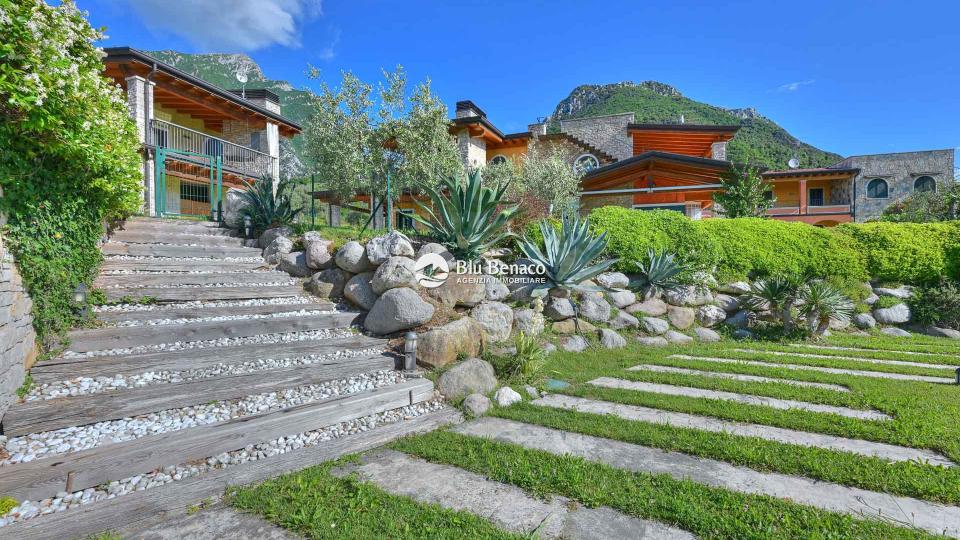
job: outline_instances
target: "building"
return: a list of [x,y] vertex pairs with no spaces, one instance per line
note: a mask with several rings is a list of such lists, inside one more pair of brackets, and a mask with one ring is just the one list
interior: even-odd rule
[[132,47],[106,48],[104,75],[111,78],[125,90],[131,117],[136,123],[138,135],[143,146],[144,212],[152,216],[177,215],[207,216],[217,220],[226,189],[243,186],[246,181],[267,177],[279,180],[280,137],[291,137],[301,132],[301,126],[281,116],[278,96],[267,90],[225,90],[193,77]]

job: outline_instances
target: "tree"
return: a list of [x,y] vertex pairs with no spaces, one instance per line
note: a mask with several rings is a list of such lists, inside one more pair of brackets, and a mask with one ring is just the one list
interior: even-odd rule
[[730,218],[747,217],[761,217],[765,215],[767,209],[771,208],[775,201],[772,195],[772,186],[763,180],[757,167],[745,164],[735,164],[722,174],[720,180],[722,187],[720,191],[714,193],[713,199],[720,207],[723,215]]
[[954,220],[959,219],[958,210],[960,210],[960,184],[954,183],[950,185],[939,185],[937,191],[931,192],[918,192],[890,205],[884,210],[880,220],[884,221],[921,223]]

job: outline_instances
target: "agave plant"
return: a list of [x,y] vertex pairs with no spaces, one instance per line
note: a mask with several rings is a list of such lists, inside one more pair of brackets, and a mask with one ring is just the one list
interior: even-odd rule
[[831,321],[843,323],[849,322],[854,310],[854,303],[838,289],[821,280],[813,280],[801,288],[799,296],[799,313],[805,317],[809,330],[816,335],[823,335],[828,328]]
[[581,220],[574,210],[563,214],[561,230],[557,231],[549,221],[543,219],[540,224],[540,231],[543,237],[544,247],[542,252],[535,242],[524,237],[518,243],[520,250],[536,265],[542,265],[545,269],[546,283],[538,284],[531,293],[534,296],[544,297],[549,289],[556,287],[571,290],[598,291],[603,289],[598,287],[583,284],[616,263],[619,259],[607,259],[596,263],[592,262],[601,256],[607,244],[606,233],[595,235],[590,232],[588,220]]
[[274,193],[272,178],[264,177],[252,183],[246,182],[247,189],[241,194],[242,213],[250,217],[255,230],[262,231],[273,227],[291,224],[302,209],[293,209],[288,192],[294,187],[292,181],[284,180],[279,182]]
[[482,176],[479,170],[470,174],[465,184],[454,177],[444,179],[438,189],[428,187],[424,188],[431,201],[431,207],[417,202],[428,218],[412,214],[412,218],[425,225],[438,242],[446,246],[456,258],[469,261],[477,260],[487,250],[509,234],[504,225],[518,212],[518,205],[509,205],[498,211],[508,187],[506,183],[495,189],[483,186]]
[[658,254],[651,247],[647,254],[647,260],[635,262],[639,278],[631,282],[630,286],[641,291],[645,301],[666,291],[676,288],[681,285],[677,278],[683,272],[687,270],[687,266],[676,260],[675,254],[665,252]]
[[771,278],[759,280],[751,284],[751,290],[741,298],[741,304],[752,311],[770,311],[774,317],[783,323],[785,332],[794,329],[793,309],[797,302],[799,293],[803,287],[802,281],[795,278],[780,276],[776,276]]

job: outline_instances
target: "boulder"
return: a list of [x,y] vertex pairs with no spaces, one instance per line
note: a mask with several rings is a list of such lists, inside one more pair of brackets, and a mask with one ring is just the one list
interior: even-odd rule
[[549,355],[556,351],[556,347],[553,343],[547,342],[542,345],[543,350]]
[[701,328],[699,327],[694,329],[694,333],[696,337],[696,339],[702,342],[718,342],[722,339],[720,334],[713,330],[706,328]]
[[719,292],[733,295],[740,295],[748,293],[751,289],[750,284],[744,281],[737,281],[722,285],[718,289]]
[[828,328],[832,330],[843,330],[847,328],[852,324],[850,319],[844,320],[846,321],[841,321],[837,319],[830,319],[828,324]]
[[350,241],[343,245],[337,252],[335,256],[335,262],[337,266],[346,271],[355,274],[363,273],[373,269],[373,267],[367,257],[364,247],[356,241]]
[[712,327],[724,321],[727,317],[727,311],[720,307],[715,305],[708,305],[698,308],[696,318],[700,325],[707,327]]
[[304,252],[290,252],[279,257],[279,269],[295,277],[308,277],[312,275],[312,270],[307,266]]
[[371,264],[378,266],[386,261],[389,257],[403,257],[414,258],[415,254],[412,245],[406,236],[398,231],[391,231],[390,233],[373,238],[366,245],[366,251],[367,257]]
[[660,318],[648,317],[642,317],[640,320],[640,327],[645,333],[653,335],[659,335],[664,333],[669,330],[670,327],[668,322]]
[[245,191],[237,188],[229,188],[224,196],[224,202],[223,206],[224,214],[224,222],[230,229],[240,230],[242,236],[244,234],[243,227],[243,211],[247,206],[244,196]]
[[902,324],[910,321],[911,315],[909,307],[905,303],[900,303],[887,308],[877,308],[873,310],[873,316],[879,324]]
[[572,293],[570,289],[565,288],[561,287],[553,287],[548,290],[548,294],[550,298],[568,299],[572,297]]
[[514,404],[522,401],[522,396],[512,388],[504,386],[499,389],[494,395],[494,399],[499,407],[508,407]]
[[605,322],[609,320],[611,315],[611,305],[603,298],[601,294],[595,293],[584,293],[579,302],[580,315],[588,320],[596,322]]
[[325,299],[330,298],[333,288],[333,284],[313,279],[315,274],[304,286],[304,288],[313,295]]
[[678,344],[685,344],[693,342],[695,340],[689,336],[674,330],[668,330],[663,336],[668,342]]
[[863,303],[873,306],[879,299],[879,296],[871,292],[865,299],[864,297]]
[[[576,333],[576,320],[571,318],[563,321],[554,322],[551,328],[554,333],[561,334],[572,334]],[[588,333],[596,331],[596,327],[587,321],[581,319],[579,322],[579,331],[582,333]]]
[[470,358],[452,367],[441,375],[437,382],[437,388],[447,399],[454,400],[474,393],[481,394],[487,394],[493,391],[497,385],[497,381],[494,370],[491,364],[478,358]]
[[271,265],[279,264],[281,257],[289,253],[293,250],[293,243],[289,238],[282,236],[278,236],[264,249],[262,255],[266,262]]
[[406,257],[401,257],[390,257],[379,266],[374,273],[371,283],[374,292],[379,295],[391,289],[403,287],[414,289],[418,287],[414,260]]
[[685,307],[679,307],[671,305],[667,309],[667,318],[671,325],[678,329],[684,330],[693,326],[696,318],[696,312],[693,308]]
[[545,325],[545,320],[543,315],[530,308],[514,308],[513,322],[514,328],[516,332],[522,332],[527,336],[535,336],[540,334],[544,331]]
[[736,328],[745,328],[749,326],[751,319],[751,312],[748,310],[742,310],[729,317],[724,322],[724,324]]
[[626,339],[624,338],[614,330],[604,328],[598,330],[598,337],[601,345],[608,349],[613,349],[625,347],[627,344]]
[[475,418],[483,416],[489,409],[491,405],[490,399],[483,395],[478,393],[472,393],[465,398],[463,402],[463,407],[465,411],[470,417]]
[[432,318],[435,310],[434,306],[421,298],[414,290],[407,288],[395,288],[387,291],[378,298],[366,317],[364,324],[366,329],[375,334],[385,335],[416,327],[426,323]]
[[419,334],[417,348],[417,358],[419,363],[428,367],[436,368],[445,366],[455,361],[459,355],[474,357],[480,354],[486,345],[486,341],[483,327],[470,317],[465,317]]
[[637,299],[636,294],[628,290],[614,290],[606,293],[607,297],[612,304],[620,310],[636,303]]
[[752,332],[744,328],[738,328],[732,334],[735,339],[741,340],[752,339],[754,336]]
[[509,257],[512,253],[511,249],[506,247],[502,247],[500,248],[493,248],[489,249],[482,254],[483,259],[499,259]]
[[314,270],[323,270],[331,267],[334,263],[333,257],[329,250],[332,246],[332,241],[323,239],[317,231],[309,231],[303,234],[302,240],[306,257],[307,266]]
[[664,295],[664,298],[667,303],[676,306],[700,306],[714,302],[713,296],[709,290],[690,285],[686,285],[667,290]]
[[905,330],[895,327],[885,327],[880,330],[881,333],[889,336],[896,337],[912,337],[911,333]]
[[474,308],[469,315],[483,327],[487,337],[492,342],[507,340],[510,336],[513,324],[513,310],[508,306],[500,302],[484,302]]
[[494,276],[486,275],[484,279],[485,299],[491,301],[500,301],[508,297],[510,293],[509,288],[500,280]]
[[261,234],[258,240],[258,247],[262,249],[268,246],[278,237],[283,236],[288,238],[294,234],[294,232],[292,228],[285,226],[281,226],[268,229]]
[[705,271],[697,271],[690,276],[691,282],[703,289],[717,289],[719,285],[713,275]]
[[951,339],[960,339],[960,331],[952,329],[930,326],[925,326],[920,330],[926,335]]
[[441,244],[437,243],[427,243],[422,245],[416,253],[417,260],[427,254],[434,253],[438,254],[451,265],[455,261],[455,257],[451,254],[447,248]]
[[596,276],[595,281],[602,287],[609,289],[625,289],[629,286],[630,280],[625,274],[618,272],[605,272]]
[[738,298],[727,294],[717,294],[715,297],[715,304],[728,313],[734,313],[739,310],[740,302]]
[[659,347],[666,346],[670,343],[664,338],[660,336],[654,336],[652,337],[640,337],[636,339],[641,345]]
[[365,272],[351,277],[346,283],[343,290],[343,296],[352,303],[361,309],[368,310],[372,309],[379,296],[374,292],[371,282],[373,276],[373,272]]
[[620,311],[609,323],[610,327],[615,329],[632,328],[638,327],[640,323],[637,318],[624,311]]
[[330,296],[335,298],[344,296],[344,288],[347,282],[353,277],[350,273],[338,268],[334,267],[315,273],[311,278],[310,282],[318,282],[329,283],[331,286]]
[[902,299],[907,299],[912,296],[912,292],[908,287],[890,288],[878,287],[873,289],[873,293],[879,296],[887,296]]
[[561,347],[568,352],[581,352],[585,350],[590,346],[586,339],[579,335],[572,335],[561,339]]
[[864,330],[871,329],[875,327],[877,323],[873,316],[868,313],[860,313],[853,316],[852,321],[855,326],[860,329]]
[[530,399],[539,399],[540,395],[539,391],[531,385],[524,385],[524,389]]
[[551,320],[558,321],[569,319],[575,315],[575,309],[571,300],[567,298],[557,298],[550,295],[544,308],[544,316]]
[[447,278],[441,285],[426,290],[426,294],[444,306],[449,307],[459,306],[464,307],[474,307],[486,298],[486,287],[483,282],[483,276],[475,274],[466,274],[450,273]]
[[649,316],[661,316],[667,313],[667,304],[662,300],[658,298],[652,298],[645,301],[631,305],[626,308],[627,313],[638,314]]

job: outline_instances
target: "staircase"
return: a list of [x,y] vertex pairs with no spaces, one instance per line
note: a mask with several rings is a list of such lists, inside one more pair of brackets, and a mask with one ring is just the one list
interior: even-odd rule
[[128,530],[181,516],[201,500],[222,495],[225,485],[256,481],[378,445],[401,435],[434,428],[455,418],[455,414],[441,405],[429,380],[401,373],[384,340],[361,335],[354,327],[358,313],[340,310],[331,302],[306,296],[300,281],[266,266],[259,251],[211,223],[134,217],[101,248],[106,258],[96,284],[114,304],[96,309],[102,327],[71,331],[69,347],[57,358],[40,363],[31,370],[35,385],[25,399],[9,409],[2,423],[10,456],[0,455],[0,494],[28,502],[0,521],[0,538],[84,537],[107,529]]

